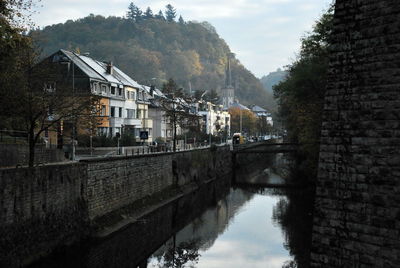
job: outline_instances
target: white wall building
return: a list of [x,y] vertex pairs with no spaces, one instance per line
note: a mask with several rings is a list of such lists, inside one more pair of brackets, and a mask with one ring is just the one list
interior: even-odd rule
[[252,112],[258,117],[265,117],[266,120],[269,125],[273,126],[273,121],[272,114],[266,110],[262,108],[259,106],[256,105],[251,108]]
[[203,119],[205,131],[208,134],[216,135],[216,136],[224,134],[226,136],[230,136],[230,114],[224,110],[222,105],[216,105],[209,102],[198,102],[198,113]]

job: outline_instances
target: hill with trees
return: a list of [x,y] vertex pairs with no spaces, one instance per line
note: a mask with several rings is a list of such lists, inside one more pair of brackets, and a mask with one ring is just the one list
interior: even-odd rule
[[[104,61],[111,61],[129,75],[142,84],[149,84],[154,83],[159,87],[170,78],[174,79],[179,86],[187,90],[215,90],[219,93],[225,82],[225,68],[227,60],[227,55],[231,52],[229,47],[224,40],[220,38],[213,26],[206,22],[185,21],[182,16],[178,16],[174,7],[167,5],[166,10],[153,13],[150,7],[143,11],[132,3],[128,7],[126,17],[105,17],[91,14],[84,18],[73,21],[69,20],[64,23],[48,26],[42,29],[30,32],[42,50],[42,55],[46,56],[62,48],[83,53],[89,52],[91,57]],[[243,104],[250,105],[255,104],[268,108],[273,101],[272,95],[266,92],[257,78],[234,57],[231,61],[234,82],[237,87],[236,95]]]
[[284,71],[279,68],[274,72],[271,72],[267,75],[263,76],[260,80],[262,84],[267,91],[268,92],[272,94],[273,92],[273,87],[281,82],[286,78],[288,74],[287,71]]

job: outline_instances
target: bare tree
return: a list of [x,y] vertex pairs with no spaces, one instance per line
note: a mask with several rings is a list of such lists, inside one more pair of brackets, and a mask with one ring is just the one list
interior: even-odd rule
[[62,80],[61,75],[56,66],[51,64],[41,63],[37,64],[37,54],[33,48],[28,48],[20,51],[18,57],[14,58],[18,65],[15,69],[13,84],[8,83],[8,87],[2,87],[2,95],[8,95],[7,100],[1,100],[2,111],[7,111],[8,116],[12,119],[13,128],[17,128],[25,130],[28,134],[29,152],[29,166],[33,167],[35,159],[35,146],[39,141],[45,131],[50,130],[59,131],[58,125],[62,124],[66,121],[74,123],[79,119],[92,118],[96,117],[98,113],[98,98],[92,95],[87,91],[74,92],[71,85],[60,83]]
[[161,107],[165,112],[165,116],[171,124],[173,131],[173,151],[176,151],[177,131],[178,126],[183,129],[199,125],[199,117],[195,114],[190,111],[190,107],[188,103],[192,101],[191,97],[187,96],[184,92],[182,88],[179,88],[173,79],[169,79],[168,82],[163,85],[163,93],[167,96],[163,98],[159,98],[159,102]]

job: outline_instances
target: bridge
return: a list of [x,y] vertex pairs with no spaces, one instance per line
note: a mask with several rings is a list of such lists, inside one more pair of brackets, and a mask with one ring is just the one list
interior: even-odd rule
[[294,187],[297,185],[292,185],[284,179],[276,175],[269,167],[260,173],[260,167],[266,168],[266,164],[271,167],[276,164],[276,159],[275,154],[284,153],[296,153],[300,144],[298,143],[280,142],[264,141],[248,144],[234,145],[232,152],[233,180],[236,185],[240,185],[244,187],[272,187],[276,188],[287,187]]
[[289,153],[296,152],[300,144],[298,143],[273,143],[266,141],[268,142],[260,142],[249,144],[238,145],[234,145],[233,152],[232,152],[234,155],[239,154],[255,154],[266,153],[270,154],[279,153]]

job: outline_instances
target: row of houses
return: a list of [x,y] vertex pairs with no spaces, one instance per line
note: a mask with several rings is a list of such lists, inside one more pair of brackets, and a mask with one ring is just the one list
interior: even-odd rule
[[[80,54],[61,49],[41,62],[55,66],[62,78],[63,83],[71,86],[76,94],[80,92],[88,92],[99,98],[99,116],[100,120],[97,126],[96,135],[116,136],[122,133],[130,133],[138,141],[153,142],[156,138],[161,138],[166,141],[171,140],[173,135],[172,125],[159,101],[168,97],[158,89],[152,86],[141,85],[110,62],[102,62],[92,58],[87,54]],[[198,116],[201,121],[201,128],[208,134],[217,135],[223,132],[225,136],[230,134],[230,115],[222,106],[200,101],[184,104],[188,112]],[[183,134],[184,129],[178,125],[176,134]],[[52,85],[51,80],[47,84]]]

